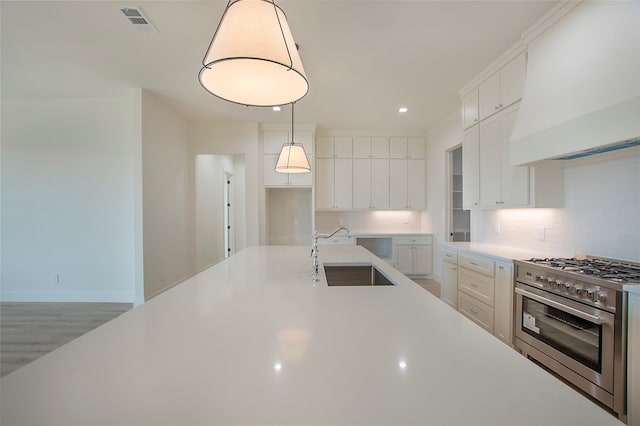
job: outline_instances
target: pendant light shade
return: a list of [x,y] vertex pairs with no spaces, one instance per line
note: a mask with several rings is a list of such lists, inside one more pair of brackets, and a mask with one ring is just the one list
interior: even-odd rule
[[308,91],[308,81],[284,12],[273,1],[263,0],[237,0],[228,4],[203,61],[203,67],[199,74],[199,79],[203,87],[210,93],[227,101],[250,106],[272,106],[292,103],[304,97]]
[[275,169],[276,172],[285,173],[307,173],[311,171],[311,168],[306,153],[302,144],[296,144],[294,141],[294,105],[292,102],[292,117],[291,138],[291,142],[283,145]]

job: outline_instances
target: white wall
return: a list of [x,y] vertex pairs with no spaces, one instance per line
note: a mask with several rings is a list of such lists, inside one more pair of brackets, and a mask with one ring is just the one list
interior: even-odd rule
[[[565,162],[564,177],[565,205],[560,209],[507,209],[472,213],[480,217],[478,233],[473,240],[529,248],[553,255],[571,256],[580,253],[640,262],[640,148],[633,148]],[[496,224],[500,225],[500,234],[496,233]],[[543,231],[545,240],[540,239]]]
[[[134,135],[132,119],[132,98],[122,98],[2,100],[2,268],[1,297],[3,301],[96,301],[129,302],[134,300],[135,287],[134,224]],[[51,283],[51,273],[59,273],[60,283]]]
[[[190,155],[194,162],[197,155],[203,154],[234,155],[242,157],[244,161],[234,166],[237,177],[235,181],[236,207],[236,252],[247,246],[260,245],[261,241],[260,236],[259,181],[258,177],[262,170],[262,157],[258,162],[258,123],[225,123],[191,122],[189,126],[189,133]],[[237,199],[243,195],[244,198]]]
[[195,240],[195,219],[193,195],[194,189],[193,166],[189,152],[187,122],[148,92],[142,91],[142,169],[143,191],[144,255],[144,287],[145,299],[149,299],[192,275],[196,272]]
[[447,152],[462,143],[461,112],[458,108],[431,128],[427,134],[427,180],[428,188],[427,193],[429,210],[433,224],[434,244],[434,263],[433,272],[434,278],[439,279],[442,273],[440,258],[441,260],[440,243],[449,240],[446,233],[448,217],[448,176],[449,170],[447,169],[448,157]]

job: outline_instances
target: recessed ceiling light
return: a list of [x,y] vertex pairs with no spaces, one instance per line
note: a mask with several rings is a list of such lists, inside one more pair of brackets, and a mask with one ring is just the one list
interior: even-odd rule
[[400,107],[398,111],[400,113],[404,113],[408,112],[408,108],[406,107]]
[[274,106],[273,109],[273,111],[281,111],[281,107],[279,106]]

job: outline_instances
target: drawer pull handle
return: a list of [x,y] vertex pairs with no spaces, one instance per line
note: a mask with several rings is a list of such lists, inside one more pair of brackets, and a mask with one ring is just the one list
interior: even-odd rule
[[470,310],[472,314],[477,315],[478,313],[478,311],[472,308]]
[[470,262],[471,265],[478,266],[478,264],[474,262]]
[[504,270],[504,267],[502,266],[498,266],[499,271],[500,270]]
[[473,283],[471,283],[471,286],[475,288],[479,287],[478,286],[477,284]]

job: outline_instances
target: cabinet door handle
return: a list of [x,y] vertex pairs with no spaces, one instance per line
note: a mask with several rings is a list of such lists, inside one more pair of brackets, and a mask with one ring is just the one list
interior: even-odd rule
[[494,109],[494,110],[498,110],[499,108],[499,106],[495,106]]
[[499,271],[500,270],[504,270],[504,267],[502,266],[498,266]]
[[470,262],[471,265],[478,266],[478,264],[474,262]]
[[501,108],[504,106],[501,102],[499,105],[500,109]]

